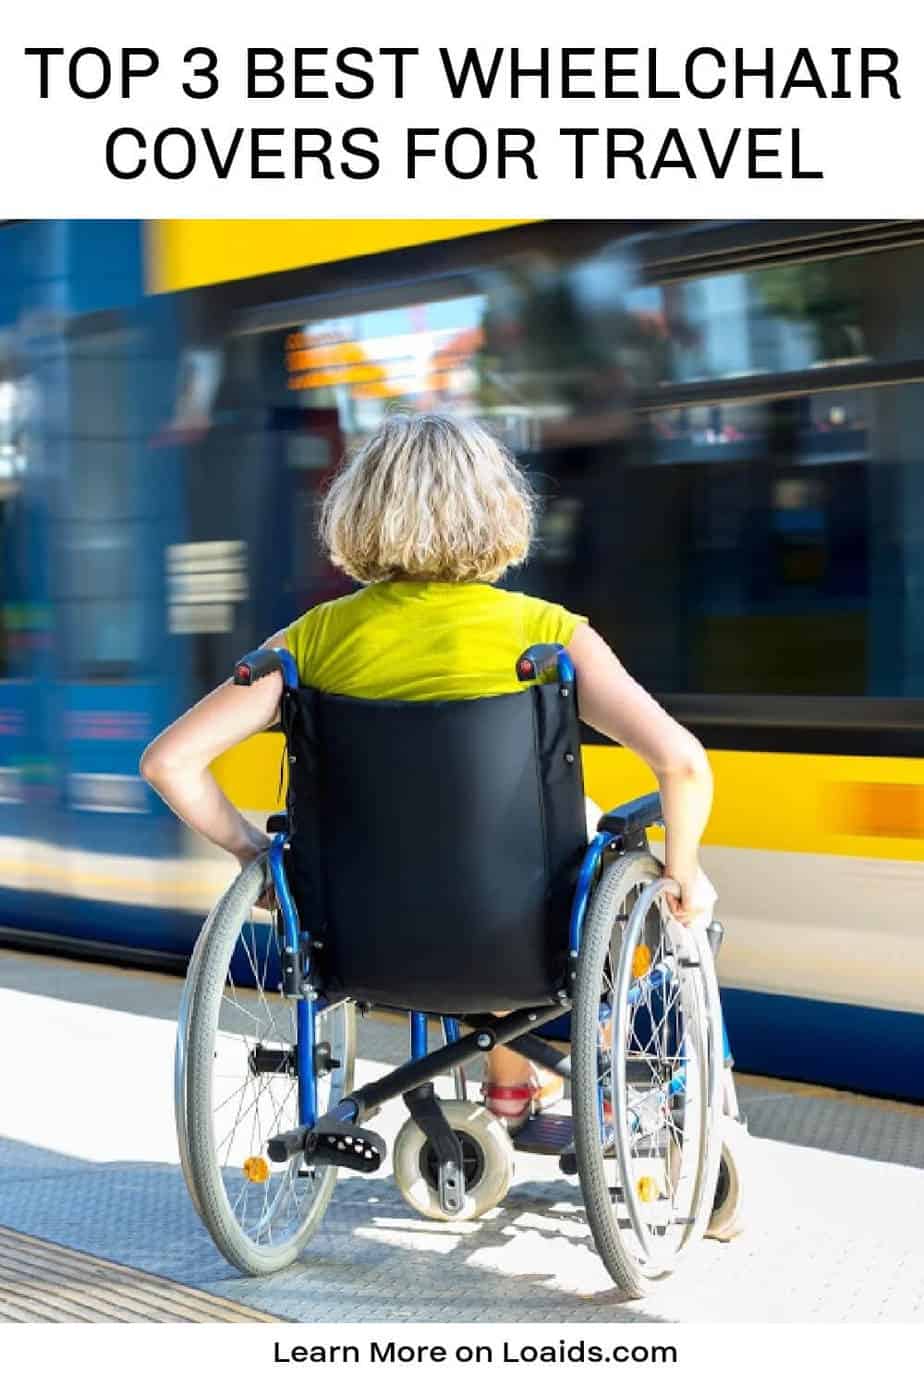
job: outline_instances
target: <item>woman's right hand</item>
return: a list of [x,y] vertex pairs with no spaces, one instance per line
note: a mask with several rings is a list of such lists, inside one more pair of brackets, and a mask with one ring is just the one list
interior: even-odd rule
[[676,918],[685,924],[709,913],[715,900],[715,892],[699,868],[697,854],[710,813],[713,783],[708,757],[700,742],[676,721],[629,675],[603,639],[587,625],[580,625],[567,646],[577,671],[580,718],[612,739],[635,751],[649,766],[658,780],[665,833],[665,874],[679,882],[681,894],[668,903]]
[[703,922],[708,923],[712,916],[717,894],[710,880],[699,866],[685,872],[673,870],[668,865],[665,869],[664,875],[676,881],[680,889],[679,897],[671,893],[666,895],[667,904],[673,916],[687,927],[703,916]]

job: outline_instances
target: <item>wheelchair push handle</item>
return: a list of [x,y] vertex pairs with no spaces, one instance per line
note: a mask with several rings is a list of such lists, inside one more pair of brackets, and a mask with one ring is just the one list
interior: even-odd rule
[[234,665],[233,683],[238,686],[250,686],[257,681],[275,672],[279,672],[282,676],[284,685],[289,688],[298,687],[298,678],[294,659],[289,651],[278,648],[260,648],[247,654]]
[[541,678],[554,670],[560,683],[569,684],[574,682],[574,665],[562,645],[553,643],[533,645],[523,652],[516,662],[516,672],[519,682],[530,682]]
[[259,649],[248,654],[235,665],[233,679],[234,684],[240,686],[248,686],[276,671],[282,672],[282,666],[277,652],[273,649]]

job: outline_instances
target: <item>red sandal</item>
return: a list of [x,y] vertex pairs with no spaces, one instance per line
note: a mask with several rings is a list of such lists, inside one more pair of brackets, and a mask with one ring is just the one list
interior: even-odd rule
[[481,1086],[486,1108],[503,1121],[511,1133],[519,1131],[531,1117],[553,1105],[562,1098],[564,1089],[563,1079],[550,1073],[544,1083],[533,1068],[526,1084],[504,1085],[486,1082]]

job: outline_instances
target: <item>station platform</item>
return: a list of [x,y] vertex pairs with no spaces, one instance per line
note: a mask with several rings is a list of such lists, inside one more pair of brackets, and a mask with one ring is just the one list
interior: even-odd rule
[[[178,978],[0,950],[0,1042],[4,1054],[0,1114],[0,1320],[85,1320],[507,1323],[734,1322],[921,1322],[924,1313],[924,1109],[738,1074],[739,1097],[752,1133],[747,1232],[729,1245],[706,1242],[643,1302],[623,1303],[595,1254],[581,1210],[577,1180],[560,1175],[554,1160],[520,1154],[515,1182],[503,1207],[470,1224],[441,1224],[417,1218],[401,1199],[385,1167],[372,1178],[342,1173],[323,1226],[298,1263],[270,1279],[243,1278],[221,1258],[191,1207],[180,1170],[173,1123],[172,1070],[174,1026],[181,986]],[[406,1056],[406,1026],[376,1013],[360,1023],[359,1080],[376,1076]],[[391,1139],[406,1114],[395,1102],[375,1120]]]

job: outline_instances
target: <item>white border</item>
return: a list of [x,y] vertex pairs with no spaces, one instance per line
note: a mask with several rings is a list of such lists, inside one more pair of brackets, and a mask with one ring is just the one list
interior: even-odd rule
[[[923,202],[915,143],[924,112],[924,83],[917,7],[903,0],[851,7],[828,0],[780,0],[769,9],[714,0],[614,8],[587,0],[542,9],[524,0],[472,0],[464,6],[435,6],[427,0],[398,0],[387,6],[362,0],[345,7],[257,6],[205,0],[137,9],[107,0],[38,0],[5,10],[0,58],[0,216],[549,217],[772,217],[917,216]],[[758,53],[771,44],[782,67],[805,45],[833,75],[832,47],[891,47],[899,53],[899,101],[879,82],[871,99],[818,100],[810,91],[768,102],[752,84],[745,100],[624,100],[450,99],[437,52],[441,44],[454,50],[520,46],[525,60],[541,46],[657,48],[661,72],[672,77],[689,51],[704,46]],[[105,170],[103,153],[108,132],[125,124],[143,129],[150,140],[164,127],[209,128],[224,149],[237,127],[323,127],[334,134],[359,125],[377,130],[383,170],[370,181],[313,177],[253,182],[241,162],[220,182],[205,164],[200,136],[196,171],[174,183],[147,171],[137,181],[119,182]],[[422,52],[409,62],[406,99],[393,99],[390,59],[374,68],[381,78],[368,99],[246,101],[243,77],[246,46],[275,46],[288,55],[294,47],[413,46]],[[453,179],[435,158],[421,163],[417,180],[405,179],[404,132],[409,126],[448,129],[475,125],[491,138],[499,126],[528,127],[536,134],[536,182],[514,172],[502,182],[490,170],[473,182]],[[56,60],[53,99],[38,100],[37,62],[22,55],[25,46],[102,47],[111,52],[123,44],[151,46],[160,56],[159,72],[138,84],[127,102],[115,91],[93,102],[72,96],[63,81],[63,60]],[[679,169],[642,182],[623,159],[618,179],[606,181],[603,158],[590,160],[582,182],[571,177],[574,141],[557,133],[574,125],[641,129],[649,152],[671,126],[682,130],[703,174],[693,182]],[[697,131],[702,125],[720,147],[733,127],[779,127],[786,132],[799,125],[804,167],[824,169],[823,181],[750,181],[736,155],[724,181],[710,176]],[[197,102],[182,96],[183,54],[190,45],[210,45],[218,52],[221,87],[214,98]],[[278,142],[289,152],[294,141],[288,134]]]

